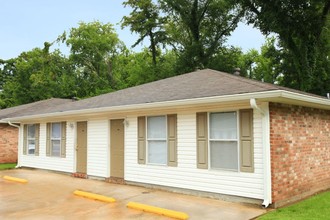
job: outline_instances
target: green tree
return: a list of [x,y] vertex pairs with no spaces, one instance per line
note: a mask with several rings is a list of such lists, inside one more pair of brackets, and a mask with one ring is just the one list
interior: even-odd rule
[[315,0],[303,1],[289,0],[285,1],[269,0],[258,0],[254,1],[246,0],[238,0],[246,11],[246,17],[249,23],[253,23],[257,27],[265,34],[272,33],[276,33],[278,37],[279,45],[282,55],[283,85],[306,91],[322,94],[330,90],[329,62],[330,40],[330,21],[329,17],[330,5],[330,0]]
[[44,49],[36,48],[30,51],[22,53],[16,58],[1,62],[3,67],[1,72],[2,86],[2,91],[0,95],[1,99],[1,107],[4,108],[28,103],[54,97],[73,97],[72,91],[75,89],[74,82],[74,77],[71,73],[70,65],[67,59],[57,50],[53,52],[49,52],[50,43],[45,43]]
[[209,66],[210,68],[230,73],[234,72],[234,68],[240,68],[240,75],[248,78],[270,83],[277,84],[282,83],[282,79],[283,71],[281,66],[282,60],[282,55],[281,51],[277,49],[275,44],[277,39],[273,38],[268,38],[265,43],[261,48],[261,52],[255,49],[252,49],[245,53],[244,54],[241,48],[233,47],[222,48],[220,51],[211,58]]
[[113,73],[112,60],[120,51],[124,47],[114,30],[112,24],[103,24],[97,21],[89,23],[80,22],[78,28],[71,28],[69,35],[63,34],[60,38],[63,41],[70,47],[70,54],[69,59],[73,66],[77,80],[76,84],[79,89],[77,92],[77,97],[87,97],[97,95],[114,90],[115,84],[112,73]]
[[163,28],[165,24],[165,18],[160,16],[159,6],[155,4],[152,0],[128,0],[122,3],[125,7],[127,6],[132,7],[133,11],[131,12],[129,16],[124,16],[122,20],[122,27],[129,27],[132,32],[139,34],[138,40],[134,43],[133,47],[134,47],[141,43],[144,39],[148,37],[150,42],[150,46],[149,48],[151,52],[153,64],[156,65],[157,63],[158,48],[160,43],[164,43],[166,38],[166,34]]
[[247,75],[247,69],[243,59],[244,55],[244,54],[241,48],[235,47],[223,47],[215,54],[211,57],[208,66],[209,68],[225,72],[232,73],[233,73],[235,68],[240,68],[240,75],[245,76]]
[[143,51],[139,52],[134,52],[127,50],[115,57],[114,62],[114,77],[118,83],[117,85],[117,89],[121,89],[138,85],[149,82],[168,77],[175,75],[175,67],[177,60],[176,54],[171,51],[161,52],[163,51],[158,51],[159,55],[157,66],[154,66],[152,59],[149,54],[149,51],[146,47]]
[[256,54],[254,60],[253,66],[251,69],[252,74],[254,79],[274,84],[282,84],[282,80],[283,72],[281,65],[282,61],[282,54],[281,50],[277,49],[276,46],[276,40],[273,36],[273,38],[269,38],[267,39],[265,44],[261,47],[261,53]]
[[241,9],[232,1],[220,0],[160,0],[162,7],[169,18],[166,26],[166,30],[170,40],[175,49],[180,54],[180,63],[182,66],[182,72],[184,72],[198,68],[203,68],[207,67],[212,56],[217,53],[230,34],[236,27],[243,14]]

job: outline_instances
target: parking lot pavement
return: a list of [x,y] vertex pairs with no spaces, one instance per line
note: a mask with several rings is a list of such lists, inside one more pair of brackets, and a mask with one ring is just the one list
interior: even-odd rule
[[[0,177],[7,175],[19,178],[27,179],[29,183],[20,183],[10,181],[0,178],[0,219],[77,219],[139,219],[143,220],[156,219],[169,219],[171,218],[127,208],[126,204],[131,201],[183,212],[188,214],[190,219],[222,219],[231,220],[250,219],[267,212],[263,209],[256,206],[234,203],[218,200],[174,193],[134,186],[114,184],[96,180],[74,178],[68,175],[40,170],[18,169],[10,170],[0,171]],[[73,192],[77,189],[115,198],[117,202],[111,203],[107,203],[84,198],[74,195]]]

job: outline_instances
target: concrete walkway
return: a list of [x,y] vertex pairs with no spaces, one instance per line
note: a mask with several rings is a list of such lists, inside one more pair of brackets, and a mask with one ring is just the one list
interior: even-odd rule
[[[68,175],[39,170],[16,169],[18,170],[12,170],[0,171],[0,219],[45,219],[49,220],[54,219],[104,219],[171,219],[166,217],[154,214],[126,208],[126,204],[131,201],[183,212],[187,213],[192,220],[205,219],[223,219],[228,220],[233,219],[238,220],[251,219],[266,212],[264,209],[254,206],[228,202],[217,200],[173,193],[164,191],[133,186],[113,184],[95,180],[73,178]],[[73,195],[73,191],[77,189],[116,198],[116,203],[107,203],[84,198]],[[29,183],[19,183],[6,180],[1,177],[6,175],[26,179]]]

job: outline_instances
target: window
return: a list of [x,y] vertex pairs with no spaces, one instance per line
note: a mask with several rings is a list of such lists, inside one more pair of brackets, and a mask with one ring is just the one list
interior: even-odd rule
[[171,166],[176,167],[178,163],[177,158],[177,114],[170,114],[165,116],[152,116],[154,117],[139,116],[137,119],[137,145],[138,149],[137,153],[137,160],[138,164],[146,164],[146,161],[151,164],[158,164]]
[[245,172],[254,172],[254,156],[253,133],[253,109],[243,109],[238,111],[209,113],[205,112],[198,112],[196,115],[196,130],[197,144],[196,148],[197,154],[197,168],[202,169],[221,169]]
[[224,113],[210,113],[210,156],[211,168],[220,169],[238,170],[238,153],[237,120],[237,112],[226,112]]
[[166,165],[167,163],[167,143],[166,120],[166,116],[153,116],[147,118],[147,129],[148,159],[148,163],[153,164],[157,164]]
[[61,123],[52,123],[51,126],[51,155],[59,157],[61,152],[60,153],[61,149]]
[[23,154],[26,155],[33,155],[38,156],[39,154],[39,124],[25,124],[23,127]]
[[57,122],[55,123],[47,123],[47,134],[46,151],[46,155],[48,156],[61,157],[66,157],[66,122]]
[[27,154],[32,155],[36,154],[35,153],[36,145],[36,125],[34,124],[29,124],[31,125],[27,125]]

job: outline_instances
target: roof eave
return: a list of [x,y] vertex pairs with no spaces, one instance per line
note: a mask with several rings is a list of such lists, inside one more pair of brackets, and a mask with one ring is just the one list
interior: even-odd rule
[[[289,91],[282,90],[281,95],[278,100],[274,97],[274,99],[275,103],[277,101],[281,103],[304,106],[307,107],[317,108],[321,109],[330,110],[330,100],[328,99],[316,96],[299,93],[297,93]],[[274,101],[273,100],[269,100],[272,101]]]
[[306,95],[300,93],[296,93],[284,90],[272,90],[270,91],[256,92],[252,93],[248,93],[229,95],[208,97],[179,100],[159,102],[137,104],[116,106],[109,107],[93,108],[78,110],[72,110],[68,111],[26,116],[9,118],[3,119],[3,121],[7,121],[18,122],[26,120],[41,119],[65,116],[79,115],[98,114],[109,112],[132,111],[136,111],[144,109],[154,109],[168,107],[193,106],[194,105],[210,104],[220,102],[231,102],[248,100],[252,98],[256,99],[260,101],[275,102],[290,103],[304,106],[320,108],[330,110],[330,100],[324,98]]

